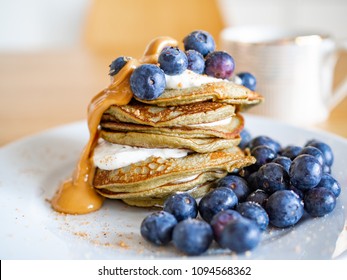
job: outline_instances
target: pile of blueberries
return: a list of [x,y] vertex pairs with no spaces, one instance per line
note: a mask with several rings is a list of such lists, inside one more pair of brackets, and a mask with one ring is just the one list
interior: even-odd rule
[[[130,78],[130,83],[133,94],[139,99],[148,100],[152,100],[158,98],[164,91],[166,87],[166,82],[165,75],[173,76],[182,74],[187,69],[197,73],[206,75],[222,79],[230,79],[235,69],[235,63],[233,58],[226,51],[216,51],[216,45],[212,35],[205,31],[200,30],[192,32],[184,38],[183,42],[185,52],[177,47],[165,47],[158,56],[158,65],[152,64],[143,64],[135,69]],[[256,84],[256,80],[254,76],[247,72],[243,72],[236,75],[237,82],[253,90],[255,89]],[[109,74],[114,77],[131,57],[117,57],[111,64]]]
[[270,227],[279,228],[285,228],[293,226],[298,223],[305,213],[313,217],[322,217],[332,212],[336,205],[336,199],[340,194],[341,188],[338,182],[331,174],[331,168],[334,158],[331,146],[319,140],[310,140],[303,146],[290,145],[283,148],[278,142],[267,136],[260,136],[253,138],[246,129],[241,132],[242,140],[240,147],[250,152],[256,159],[255,164],[230,174],[217,182],[215,187],[198,202],[187,193],[175,193],[164,202],[163,210],[152,213],[144,219],[141,225],[141,235],[148,241],[156,245],[164,245],[172,242],[177,249],[187,255],[199,255],[207,251],[214,239],[221,248],[228,249],[236,253],[243,253],[253,249],[260,243],[263,231]]

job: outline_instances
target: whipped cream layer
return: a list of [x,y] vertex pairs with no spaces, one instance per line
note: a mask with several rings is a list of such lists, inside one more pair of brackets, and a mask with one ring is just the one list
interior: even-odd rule
[[190,181],[191,181],[197,178],[200,174],[196,175],[194,175],[183,178],[172,182],[173,184],[177,184],[184,183]]
[[228,117],[228,118],[213,122],[207,123],[193,124],[187,126],[194,127],[209,127],[222,126],[230,124],[232,120],[232,117]]
[[204,84],[211,83],[226,81],[230,82],[230,81],[209,76],[201,74],[196,73],[190,70],[186,70],[182,73],[183,74],[170,76],[171,75],[165,75],[166,81],[166,89],[181,89],[194,87],[198,87]]
[[104,170],[112,170],[121,168],[127,166],[131,164],[145,160],[151,156],[158,157],[165,159],[172,158],[178,158],[185,157],[191,151],[187,149],[154,148],[156,149],[136,147],[124,145],[115,144],[102,140],[100,140],[94,150],[93,158],[94,164],[97,167]]

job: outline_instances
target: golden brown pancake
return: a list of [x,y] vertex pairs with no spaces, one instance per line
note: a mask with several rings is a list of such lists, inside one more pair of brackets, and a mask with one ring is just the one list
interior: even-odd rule
[[190,125],[179,125],[171,127],[154,127],[146,125],[142,125],[130,123],[126,123],[114,121],[102,121],[101,124],[102,129],[109,132],[135,132],[151,134],[163,135],[176,137],[183,138],[207,138],[216,137],[229,139],[238,138],[239,134],[244,126],[244,120],[241,115],[237,114],[237,115],[230,117],[226,119],[227,123],[223,124],[216,125],[212,123],[205,123],[204,126]]
[[168,106],[176,106],[193,103],[207,101],[219,102],[231,104],[239,106],[252,106],[258,104],[264,100],[262,96],[254,92],[243,86],[236,84],[232,82],[222,81],[221,82],[205,84],[198,87],[195,87],[183,89],[166,89],[163,94],[156,99],[152,100],[144,100],[136,99],[144,103],[165,107]]
[[198,153],[194,153],[182,158],[176,158],[164,159],[156,157],[151,157],[143,161],[135,163],[125,167],[114,170],[105,170],[97,169],[95,174],[94,185],[98,192],[104,196],[115,199],[128,199],[132,201],[141,199],[141,201],[154,199],[152,204],[148,200],[147,204],[155,205],[158,201],[177,191],[191,191],[196,187],[204,184],[207,182],[212,182],[227,175],[227,173],[251,164],[255,162],[255,158],[244,154],[239,148],[235,147],[231,149],[202,154]]
[[[122,201],[129,205],[134,206],[143,207],[162,206],[164,203],[167,197],[158,198],[156,197],[146,197],[142,198],[126,198],[122,199]],[[203,184],[195,186],[194,188],[188,191],[185,192],[188,193],[193,197],[195,198],[199,198],[201,197],[205,194],[212,188],[214,188],[216,184],[214,180],[213,182],[207,182]]]
[[167,127],[200,124],[213,122],[225,119],[234,115],[235,107],[231,105],[227,104],[212,102],[202,102],[179,106],[161,107],[140,103],[133,100],[130,104],[122,106],[111,106],[103,115],[102,121],[108,121],[129,123],[152,126],[155,127]]
[[132,132],[112,132],[103,130],[99,133],[101,137],[108,142],[123,145],[133,146],[147,148],[177,148],[188,149],[200,153],[206,153],[219,150],[224,149],[230,148],[238,145],[241,140],[239,137],[228,139],[214,137],[208,138],[186,138],[174,136],[162,135],[146,133]]
[[112,198],[117,199],[127,198],[131,198],[156,197],[161,197],[166,196],[172,192],[173,189],[176,192],[181,192],[190,190],[196,186],[209,181],[214,181],[217,179],[222,178],[226,176],[226,172],[210,171],[212,172],[204,172],[200,174],[196,175],[189,175],[192,179],[188,181],[184,181],[185,178],[174,181],[165,183],[161,185],[154,187],[153,184],[142,184],[137,187],[139,188],[126,188],[123,186],[124,191],[113,188],[108,188],[100,189],[100,192],[107,195]]

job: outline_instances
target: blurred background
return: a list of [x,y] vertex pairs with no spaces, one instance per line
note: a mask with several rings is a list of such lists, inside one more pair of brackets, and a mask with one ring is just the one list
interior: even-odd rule
[[[109,84],[108,66],[113,59],[121,55],[140,57],[149,41],[156,36],[165,35],[171,36],[180,41],[194,29],[203,29],[209,31],[218,43],[220,33],[225,27],[254,24],[268,24],[287,27],[308,28],[326,32],[338,40],[347,39],[346,0],[261,0],[126,0],[0,0],[0,145],[54,126],[85,119],[87,106],[91,98]],[[347,103],[345,101],[333,111],[329,120],[316,126],[347,137],[347,131],[340,128],[345,127]],[[337,65],[338,74],[335,83],[339,82],[347,72],[347,55],[343,53]]]
[[257,24],[277,25],[291,27],[308,28],[313,30],[326,31],[336,39],[347,39],[346,18],[347,0],[261,0],[175,0],[129,0],[125,1],[111,0],[0,0],[0,51],[27,51],[73,47],[84,44],[101,51],[114,51],[139,52],[147,42],[155,36],[166,34],[181,38],[193,28],[208,29],[216,38],[223,27],[230,26]]

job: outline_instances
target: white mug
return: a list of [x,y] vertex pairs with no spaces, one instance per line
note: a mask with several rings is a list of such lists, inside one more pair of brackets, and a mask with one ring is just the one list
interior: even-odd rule
[[327,119],[331,110],[347,95],[347,73],[345,79],[334,93],[332,89],[334,70],[337,59],[338,47],[336,42],[327,35],[318,33],[294,30],[271,26],[239,26],[224,29],[220,35],[221,49],[227,51],[235,60],[236,66],[235,73],[244,72],[251,72],[257,79],[257,91],[265,97],[265,102],[251,109],[250,112],[301,125],[309,125],[321,122]]

